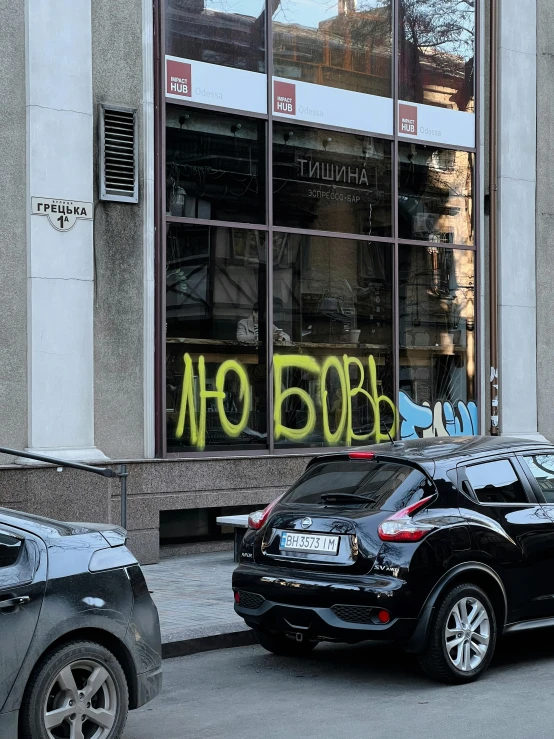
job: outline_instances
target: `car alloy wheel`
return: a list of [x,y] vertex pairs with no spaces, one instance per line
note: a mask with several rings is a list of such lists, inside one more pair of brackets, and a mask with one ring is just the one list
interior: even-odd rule
[[43,715],[47,736],[52,739],[107,739],[118,716],[118,702],[116,686],[113,677],[101,663],[91,659],[84,659],[68,664],[58,673],[48,689]]
[[466,683],[478,679],[488,667],[495,651],[497,630],[495,613],[489,597],[481,587],[472,583],[461,583],[446,589],[438,600],[430,625],[427,642],[419,657],[420,664],[426,673],[434,679],[447,683]]
[[447,653],[453,665],[460,671],[469,672],[479,667],[486,655],[489,648],[490,636],[490,624],[487,612],[483,604],[476,597],[463,597],[453,606],[447,619],[444,635]]

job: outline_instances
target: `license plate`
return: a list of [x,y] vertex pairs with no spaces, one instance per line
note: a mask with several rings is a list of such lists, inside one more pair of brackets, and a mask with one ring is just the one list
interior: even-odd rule
[[312,552],[318,554],[326,554],[337,555],[339,546],[339,536],[334,536],[314,534],[304,534],[289,532],[282,532],[280,539],[280,551],[293,551]]

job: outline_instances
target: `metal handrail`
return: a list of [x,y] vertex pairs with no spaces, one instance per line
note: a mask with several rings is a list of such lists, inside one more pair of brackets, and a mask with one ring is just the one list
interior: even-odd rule
[[121,481],[121,525],[125,530],[127,527],[127,480],[128,474],[127,465],[121,464],[118,471],[109,468],[89,465],[37,454],[5,447],[0,447],[0,453],[11,456],[24,458],[43,462],[58,467],[75,469],[109,478],[119,477]]

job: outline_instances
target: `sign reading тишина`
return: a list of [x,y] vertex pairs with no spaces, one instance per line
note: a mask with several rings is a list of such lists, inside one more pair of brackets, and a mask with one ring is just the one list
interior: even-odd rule
[[93,203],[61,199],[32,197],[32,215],[42,215],[47,216],[50,223],[53,227],[60,231],[68,231],[72,229],[78,219],[89,220],[93,220]]

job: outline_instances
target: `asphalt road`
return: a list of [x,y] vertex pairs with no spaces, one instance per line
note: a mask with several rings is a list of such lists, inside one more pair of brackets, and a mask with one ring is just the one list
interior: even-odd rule
[[320,645],[308,659],[277,658],[257,646],[218,651],[165,661],[165,689],[157,700],[130,715],[124,739],[343,739],[393,739],[397,737],[412,739],[552,739],[554,735],[554,631],[544,630],[505,638],[501,641],[492,665],[481,681],[465,686],[444,686],[431,682],[420,672],[415,659],[387,645],[371,644],[355,646]]

